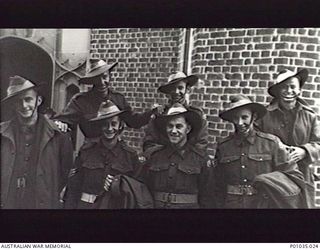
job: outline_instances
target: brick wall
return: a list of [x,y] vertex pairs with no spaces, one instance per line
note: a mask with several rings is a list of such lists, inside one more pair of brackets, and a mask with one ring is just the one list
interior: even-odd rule
[[[319,41],[320,33],[320,28],[265,28],[243,29],[219,28],[198,28],[192,30],[192,43],[191,72],[198,75],[204,83],[202,87],[194,89],[190,98],[193,104],[203,107],[209,122],[209,154],[214,154],[217,137],[225,137],[233,129],[231,124],[225,122],[218,118],[218,112],[233,94],[242,93],[251,97],[255,101],[265,104],[271,100],[267,93],[267,88],[273,81],[277,73],[285,67],[293,68],[302,67],[309,69],[310,75],[301,95],[319,112],[320,108],[320,63],[319,59],[320,45]],[[150,107],[154,102],[165,103],[164,96],[156,92],[157,87],[164,83],[171,72],[182,68],[185,29],[92,29],[91,57],[98,58],[106,58],[112,61],[116,60],[120,62],[112,75],[112,87],[125,95],[132,106],[137,111],[142,111]],[[131,145],[139,149],[144,130],[127,129],[124,136],[130,140]]]
[[[218,117],[219,110],[224,108],[231,95],[241,93],[249,96],[255,101],[266,105],[271,99],[267,92],[267,88],[272,84],[278,72],[287,67],[293,70],[298,67],[309,69],[309,77],[302,91],[302,97],[320,114],[320,62],[319,58],[320,48],[320,28],[256,28],[248,29],[216,28],[199,28],[191,30],[191,42],[189,46],[191,54],[188,71],[198,75],[202,81],[201,87],[194,88],[190,98],[192,104],[202,107],[207,116],[209,128],[209,154],[214,156],[217,138],[227,136],[233,129],[232,124],[225,122]],[[181,70],[184,64],[185,44],[186,29],[93,29],[91,37],[91,58],[106,58],[109,62],[118,61],[119,65],[112,74],[112,88],[124,94],[131,105],[136,111],[141,112],[149,108],[156,102],[164,105],[166,98],[161,94],[157,93],[156,89],[167,80],[168,75],[175,70]],[[123,136],[140,152],[144,130],[126,129]],[[317,205],[320,206],[320,181],[316,186]],[[316,172],[320,174],[320,167]]]
[[[144,29],[123,28],[119,29],[93,29],[91,36],[91,58],[100,58],[107,59],[110,63],[116,61],[120,62],[111,75],[111,87],[117,91],[123,93],[130,104],[135,111],[140,112],[147,110],[156,102],[162,104],[166,102],[165,96],[157,92],[157,88],[167,80],[169,74],[173,71],[177,70],[181,51],[181,46],[183,35],[183,29],[166,29],[162,28],[156,29]],[[123,137],[128,139],[130,145],[140,150],[141,145],[141,139],[144,135],[144,129],[131,129],[127,128],[124,132]]]
[[308,68],[310,75],[303,89],[302,96],[310,103],[313,108],[319,112],[320,106],[320,63],[319,59],[320,45],[319,41],[320,33],[320,29],[313,28],[285,29],[266,28],[256,29],[234,29],[228,28],[220,29],[194,29],[193,32],[194,41],[192,55],[192,72],[196,74],[204,80],[204,86],[199,89],[195,89],[190,99],[193,100],[194,104],[202,106],[209,120],[210,147],[210,153],[214,154],[215,143],[218,136],[226,137],[233,126],[217,117],[218,111],[223,108],[231,95],[241,93],[250,96],[255,101],[265,104],[271,100],[267,93],[267,87],[271,85],[277,73],[285,67],[293,69],[296,67]]

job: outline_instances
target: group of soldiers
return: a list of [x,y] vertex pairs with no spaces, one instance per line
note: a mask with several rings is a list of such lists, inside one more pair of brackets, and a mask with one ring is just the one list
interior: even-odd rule
[[[86,209],[153,208],[314,208],[315,186],[316,175],[313,168],[320,159],[320,125],[316,114],[308,104],[300,97],[302,88],[308,77],[307,69],[294,71],[287,69],[279,73],[273,85],[268,88],[268,92],[273,98],[268,106],[253,102],[246,96],[239,94],[230,97],[229,106],[218,113],[220,118],[234,125],[234,132],[225,138],[219,138],[214,159],[207,154],[208,136],[208,126],[205,114],[201,108],[190,105],[187,96],[199,80],[197,76],[178,72],[170,75],[167,82],[157,89],[168,97],[168,103],[164,105],[157,105],[143,113],[134,112],[122,94],[112,91],[109,87],[110,74],[115,65],[108,65],[104,60],[92,60],[85,76],[80,79],[80,84],[89,84],[93,87],[89,91],[76,94],[61,113],[50,118],[38,111],[43,101],[41,94],[42,85],[38,85],[22,76],[11,76],[6,98],[1,100],[2,109],[12,111],[12,119],[1,123],[1,207],[5,209]],[[143,140],[143,153],[139,155],[120,138],[125,126],[137,129],[146,126],[146,134]],[[86,139],[74,161],[73,148],[69,131],[79,126]]]

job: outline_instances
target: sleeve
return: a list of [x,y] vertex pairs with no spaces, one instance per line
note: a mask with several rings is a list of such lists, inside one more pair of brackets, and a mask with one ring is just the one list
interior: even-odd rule
[[203,167],[200,175],[199,190],[199,199],[200,207],[203,208],[215,208],[216,206],[215,195],[214,197],[213,188],[214,183],[213,176],[213,167],[209,162],[209,158],[207,162],[204,158],[204,160],[202,163]]
[[133,165],[133,173],[131,177],[135,179],[139,180],[140,173],[142,170],[143,162],[139,160],[139,156],[138,156],[137,152],[132,152],[131,155],[131,161]]
[[158,146],[164,144],[164,138],[160,136],[160,134],[156,132],[156,129],[154,124],[154,120],[152,118],[149,123],[145,131],[145,136],[143,139],[143,150],[147,155],[151,155],[153,151],[153,149],[157,150]]
[[67,105],[61,113],[53,117],[53,119],[62,121],[63,122],[67,123],[70,125],[74,125],[78,124],[81,120],[83,113],[81,110],[81,108],[77,99],[77,95],[73,97],[72,97],[68,104]]
[[199,133],[194,142],[194,146],[198,149],[202,151],[206,151],[208,144],[208,135],[209,137],[208,130],[208,123],[206,119],[204,118],[203,117],[201,127]]
[[297,164],[293,161],[289,160],[289,155],[287,150],[285,144],[283,144],[279,138],[275,136],[274,139],[275,137],[273,148],[273,171],[278,171],[286,173],[286,174],[294,176],[300,179],[303,179],[303,175],[300,171]]
[[60,153],[60,180],[59,191],[61,192],[66,185],[67,184],[68,176],[69,172],[72,167],[73,163],[73,147],[71,139],[69,133],[60,133],[60,143],[59,147]]
[[67,186],[66,197],[65,208],[68,209],[75,209],[80,198],[81,192],[81,186],[83,178],[83,174],[81,170],[81,157],[80,152],[76,159],[72,169],[71,169],[69,173]]
[[134,111],[126,100],[124,96],[122,101],[124,109],[125,110],[127,110],[127,114],[124,115],[123,118],[127,125],[131,128],[139,129],[140,128],[145,125],[147,125],[151,118],[151,116],[153,113],[153,111],[152,110],[148,110],[144,112],[140,113]]
[[213,163],[212,176],[213,185],[212,186],[213,192],[215,199],[217,208],[224,208],[225,199],[226,193],[226,187],[225,172],[223,168],[223,166],[220,162],[221,158],[219,146],[218,145]]
[[307,158],[303,160],[307,162],[307,164],[320,160],[320,126],[319,117],[315,117],[314,121],[313,121],[311,129],[311,133],[309,142],[300,146],[303,148],[307,151]]

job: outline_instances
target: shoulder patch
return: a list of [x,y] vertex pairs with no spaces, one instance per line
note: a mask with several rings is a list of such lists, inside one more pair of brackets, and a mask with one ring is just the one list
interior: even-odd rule
[[217,142],[218,140],[218,144],[220,144],[220,145],[232,139],[233,135],[234,134],[230,134],[230,135],[226,137],[222,137],[218,138]]
[[89,149],[93,147],[98,143],[96,142],[86,142],[81,146],[80,151]]
[[166,147],[164,145],[158,144],[156,144],[148,148],[143,152],[143,157],[144,155],[147,159],[151,157],[154,153],[164,150]]
[[278,140],[278,137],[272,134],[266,133],[259,131],[257,131],[257,136],[267,139],[274,141]]
[[120,143],[121,146],[125,151],[136,154],[137,153],[136,150],[135,150],[131,147],[127,145],[124,141],[120,140],[122,141],[117,142]]

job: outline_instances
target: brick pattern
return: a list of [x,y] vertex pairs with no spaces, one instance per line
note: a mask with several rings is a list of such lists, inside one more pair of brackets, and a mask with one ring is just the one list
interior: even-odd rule
[[[119,29],[93,29],[91,35],[91,47],[90,54],[91,58],[100,58],[107,59],[110,63],[116,61],[120,62],[111,75],[111,87],[117,91],[124,94],[127,100],[135,111],[142,112],[152,107],[153,103],[165,104],[166,100],[165,96],[157,92],[158,87],[165,83],[170,73],[178,69],[178,63],[180,55],[183,29],[166,29],[162,28],[156,29],[144,29],[123,28]],[[141,139],[144,135],[144,129],[139,130],[126,128],[123,134],[124,139],[128,140],[130,145],[140,151],[141,143]]]
[[[277,73],[285,67],[292,69],[299,67],[308,69],[310,74],[302,92],[302,96],[320,115],[320,28],[254,28],[250,29],[214,28],[197,28],[192,30],[191,59],[191,72],[198,75],[202,81],[201,87],[194,88],[190,98],[192,104],[203,108],[209,123],[209,154],[214,155],[217,138],[227,136],[233,129],[232,124],[222,121],[218,116],[219,109],[224,108],[231,95],[240,93],[250,96],[253,100],[266,105],[271,99],[267,93],[267,87],[271,85]],[[165,96],[157,92],[157,88],[166,81],[168,76],[172,71],[181,70],[184,64],[184,54],[186,30],[181,28],[141,28],[120,28],[116,29],[92,29],[90,53],[90,57],[106,59],[110,63],[118,61],[119,65],[113,71],[111,81],[111,87],[117,91],[123,93],[135,111],[142,112],[150,108],[153,103],[166,104]],[[140,152],[145,129],[134,130],[126,128],[123,137]],[[29,38],[34,33],[30,30],[18,29],[1,29],[0,36],[12,34]],[[320,181],[316,181],[316,205],[320,208]],[[35,35],[45,35],[49,30],[34,30]],[[316,174],[320,177],[320,168],[316,168]],[[48,46],[55,43],[50,39]]]
[[316,111],[320,110],[320,66],[319,56],[320,46],[319,41],[320,33],[320,29],[313,28],[285,29],[268,28],[254,29],[193,29],[194,40],[192,56],[192,72],[198,75],[204,82],[204,87],[195,90],[190,98],[195,105],[202,106],[208,118],[209,124],[210,144],[209,148],[211,154],[214,154],[215,143],[217,138],[227,136],[233,129],[231,124],[223,121],[217,117],[219,110],[225,108],[225,105],[231,95],[241,93],[247,95],[259,103],[265,104],[271,100],[267,93],[267,87],[271,85],[277,73],[285,67],[292,69],[299,67],[308,68],[310,75],[303,89],[302,95]]
[[[307,68],[310,74],[302,93],[303,98],[307,100],[316,111],[320,111],[320,62],[319,58],[320,46],[319,40],[320,34],[320,28],[261,28],[243,29],[221,28],[198,28],[192,30],[193,38],[191,64],[191,72],[198,75],[203,82],[203,86],[194,89],[190,97],[191,103],[203,107],[209,122],[209,153],[213,156],[217,138],[227,136],[232,129],[232,125],[223,121],[217,116],[220,109],[224,108],[230,96],[239,93],[248,95],[255,101],[265,104],[271,100],[267,93],[267,87],[271,85],[277,73],[285,67],[292,69],[299,67]],[[164,96],[156,92],[157,87],[164,83],[171,72],[182,68],[185,29],[92,29],[91,57],[98,58],[106,58],[112,61],[116,60],[120,62],[112,75],[112,87],[125,95],[134,109],[140,112],[148,108],[155,102],[166,103]],[[138,149],[141,144],[141,138],[144,134],[143,129],[139,130],[126,129],[125,137],[130,140],[130,144]]]

